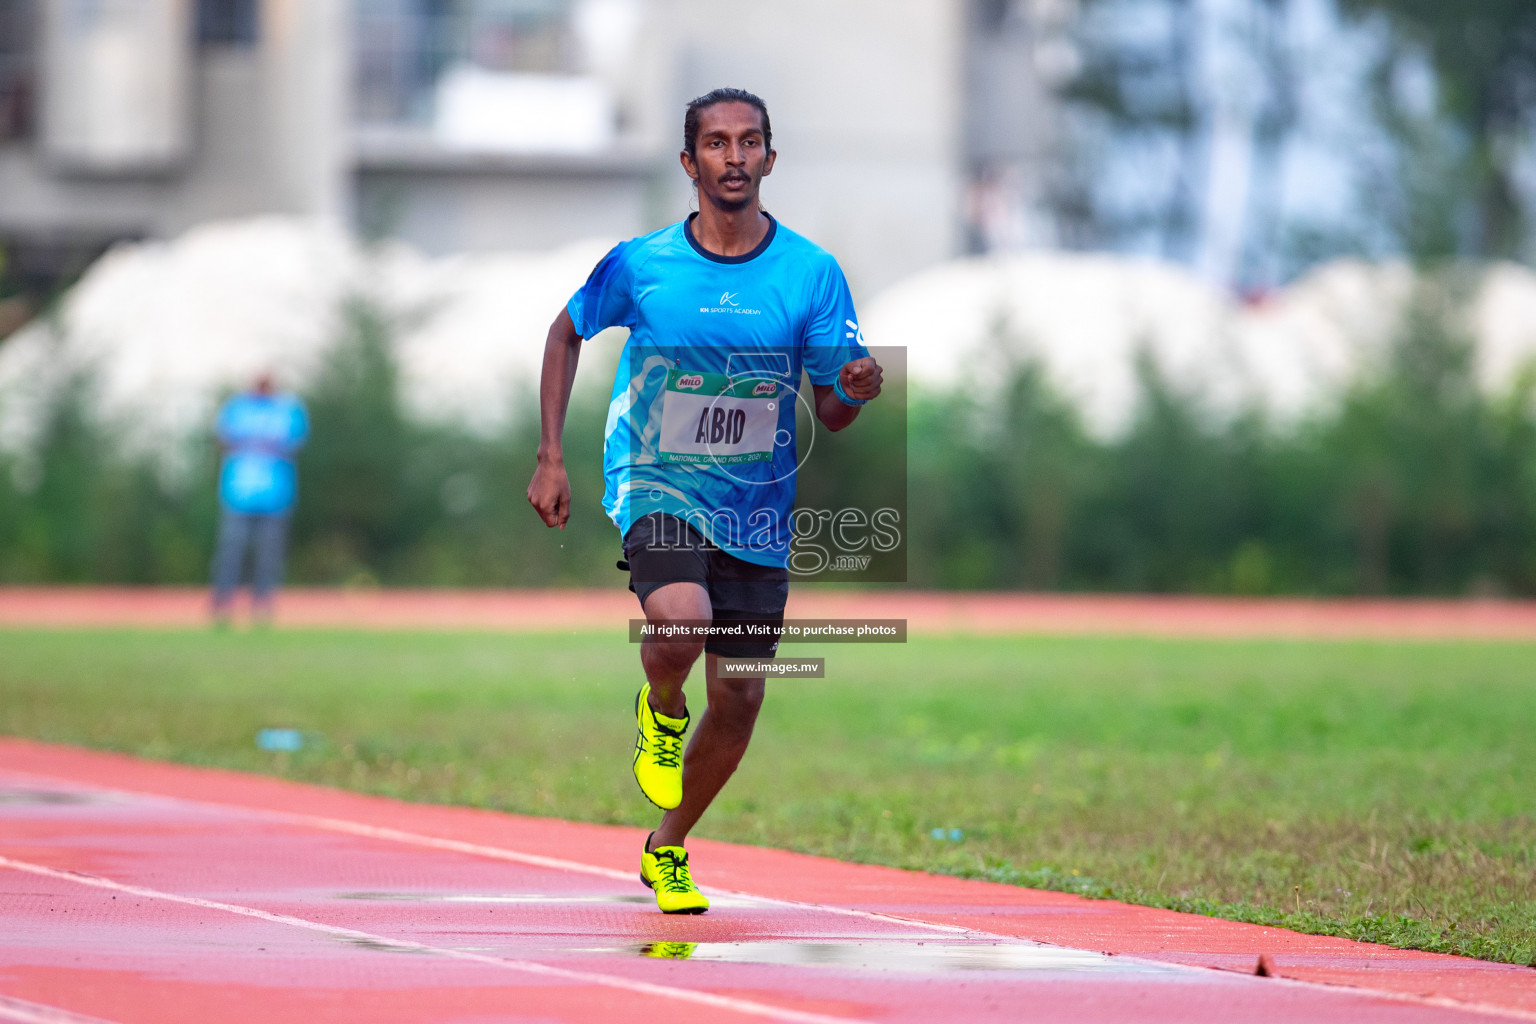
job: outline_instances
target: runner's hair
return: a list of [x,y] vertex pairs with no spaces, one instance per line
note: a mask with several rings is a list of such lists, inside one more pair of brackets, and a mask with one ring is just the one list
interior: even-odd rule
[[701,111],[720,103],[739,102],[748,104],[756,108],[760,113],[765,149],[771,149],[772,134],[769,116],[766,105],[762,99],[754,94],[740,88],[719,88],[694,99],[687,106],[683,127],[684,148],[691,157],[696,157],[696,147]]

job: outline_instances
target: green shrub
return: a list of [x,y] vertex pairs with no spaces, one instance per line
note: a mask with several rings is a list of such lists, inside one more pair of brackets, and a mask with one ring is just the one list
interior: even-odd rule
[[[1475,385],[1473,343],[1457,326],[1465,282],[1446,274],[1427,278],[1407,308],[1396,342],[1329,410],[1280,426],[1256,412],[1218,419],[1142,358],[1138,407],[1123,437],[1095,440],[1037,362],[1016,357],[999,363],[1001,384],[990,398],[892,384],[892,394],[844,435],[818,434],[815,472],[801,480],[801,502],[821,508],[894,501],[900,458],[870,459],[869,452],[906,453],[909,580],[930,587],[1241,593],[1536,594],[1536,366],[1528,367],[1503,394],[1488,396]],[[505,429],[492,437],[414,421],[402,411],[387,322],[364,303],[349,307],[346,330],[306,394],[313,438],[300,457],[301,496],[294,523],[290,579],[311,584],[470,586],[620,585],[618,535],[600,508],[603,400],[577,397],[568,419],[564,450],[575,496],[568,529],[548,531],[524,500],[538,437],[536,404],[523,395]],[[215,452],[208,438],[194,439],[174,480],[144,459],[124,457],[90,415],[90,381],[79,377],[57,392],[31,457],[0,462],[0,582],[194,583],[204,579],[216,523]]]

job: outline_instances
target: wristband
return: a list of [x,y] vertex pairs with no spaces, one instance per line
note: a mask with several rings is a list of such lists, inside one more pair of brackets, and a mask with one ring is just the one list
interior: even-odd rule
[[842,385],[840,375],[833,381],[833,387],[834,393],[838,400],[844,404],[853,407],[859,407],[867,404],[868,400],[860,400],[852,398],[847,394]]

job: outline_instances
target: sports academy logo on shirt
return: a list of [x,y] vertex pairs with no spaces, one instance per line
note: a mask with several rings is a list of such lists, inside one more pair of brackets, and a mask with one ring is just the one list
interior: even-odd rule
[[738,300],[738,293],[728,291],[721,294],[718,305],[712,306],[701,306],[698,312],[706,314],[723,314],[761,315],[761,309],[742,306]]

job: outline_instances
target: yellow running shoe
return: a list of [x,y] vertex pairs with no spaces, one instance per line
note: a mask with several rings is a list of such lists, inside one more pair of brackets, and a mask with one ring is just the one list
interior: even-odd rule
[[682,772],[683,738],[690,723],[689,716],[676,719],[654,712],[649,703],[650,685],[645,684],[635,699],[638,732],[633,763],[633,772],[644,795],[654,804],[664,810],[676,809],[682,797]]
[[646,957],[685,960],[690,959],[698,944],[693,942],[657,942],[645,944],[641,948],[641,954]]
[[667,846],[651,850],[648,836],[642,855],[640,880],[655,892],[658,908],[665,914],[702,914],[708,910],[709,902],[692,881],[688,866],[688,853],[683,847]]

